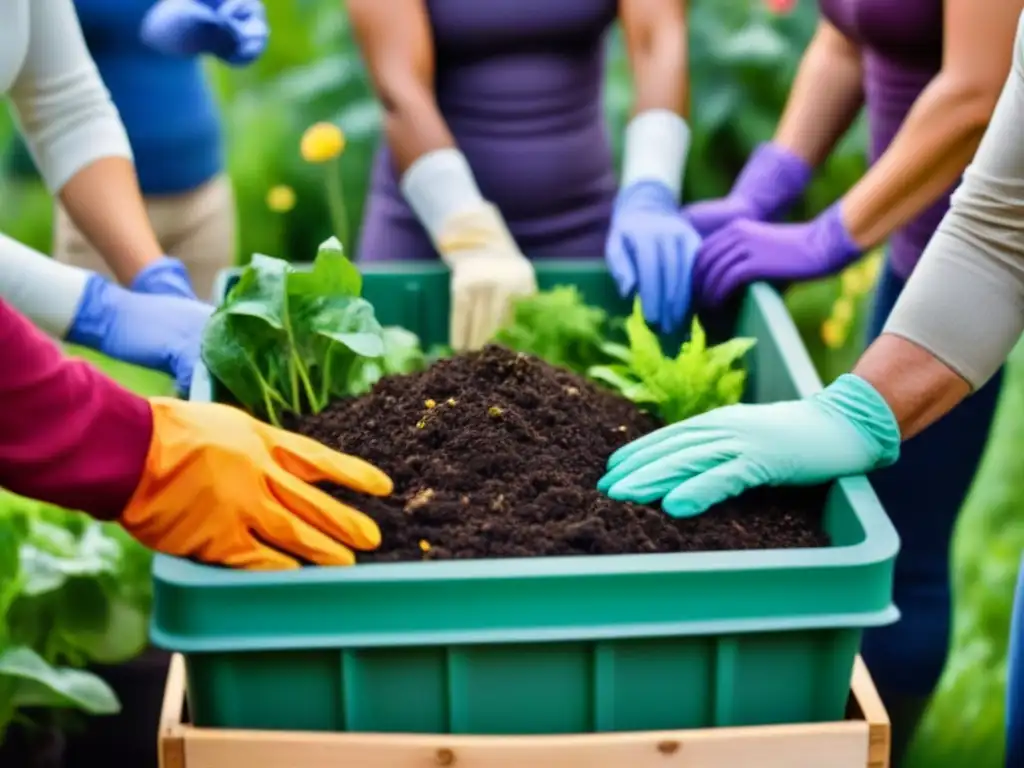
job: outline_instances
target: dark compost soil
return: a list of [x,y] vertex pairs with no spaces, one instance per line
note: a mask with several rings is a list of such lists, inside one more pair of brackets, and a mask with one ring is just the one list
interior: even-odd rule
[[378,522],[384,539],[378,551],[358,554],[360,562],[729,550],[828,546],[822,526],[824,488],[758,488],[691,519],[674,520],[656,508],[614,501],[595,490],[612,451],[658,426],[656,422],[630,403],[574,375],[531,357],[492,346],[482,351],[441,361],[422,373],[386,378],[364,397],[334,403],[319,415],[302,417],[288,426],[335,449],[363,457],[385,470],[395,481],[395,493],[389,498],[371,498],[331,484],[322,486],[335,497],[364,511]]

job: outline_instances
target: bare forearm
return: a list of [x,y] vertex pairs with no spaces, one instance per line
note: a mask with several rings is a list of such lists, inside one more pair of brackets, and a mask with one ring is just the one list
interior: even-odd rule
[[420,157],[435,150],[455,147],[455,141],[433,98],[433,94],[425,89],[414,86],[404,89],[384,83],[379,91],[385,112],[385,133],[400,176]]
[[890,147],[845,197],[842,205],[843,219],[854,241],[866,249],[878,244],[929,206],[960,177],[976,150],[987,126],[998,92],[973,92],[939,74],[920,96]]
[[887,333],[882,335],[871,345],[858,362],[853,372],[870,383],[884,398],[894,413],[904,440],[911,438],[942,417],[970,393],[970,384],[924,349],[901,337]]
[[103,256],[120,282],[128,285],[143,267],[162,256],[162,249],[154,233],[140,192],[134,167],[129,159],[109,157],[97,160],[76,173],[61,189],[60,198],[69,216],[89,241]]
[[686,2],[655,0],[624,0],[620,11],[625,27],[627,46],[633,76],[635,93],[633,108],[634,115],[653,109],[666,109],[684,117],[689,116],[689,72],[687,54]]
[[813,166],[820,164],[851,125],[863,102],[862,68],[859,48],[824,20],[819,26],[802,60],[775,137],[775,142],[796,154]]

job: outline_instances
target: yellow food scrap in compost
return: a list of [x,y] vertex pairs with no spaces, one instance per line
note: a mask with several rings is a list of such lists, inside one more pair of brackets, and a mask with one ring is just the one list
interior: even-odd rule
[[435,400],[431,399],[427,399],[424,404],[427,409],[431,409],[435,408],[437,404]]
[[449,406],[454,406],[457,404],[457,400],[454,398],[449,398],[445,403]]
[[418,429],[424,429],[427,423],[425,418],[418,420],[416,427]]
[[327,122],[318,122],[309,127],[304,133],[301,139],[300,150],[303,159],[310,163],[324,163],[339,157],[344,150],[346,142],[344,134],[338,126]]
[[503,411],[500,407],[496,406],[491,406],[488,410],[488,415],[492,417],[497,417],[502,415]]
[[419,547],[421,551],[425,553],[430,551],[431,547],[430,543],[425,539],[419,541]]
[[434,493],[433,489],[428,488],[417,492],[405,505],[403,510],[407,513],[411,513],[424,506],[434,497]]

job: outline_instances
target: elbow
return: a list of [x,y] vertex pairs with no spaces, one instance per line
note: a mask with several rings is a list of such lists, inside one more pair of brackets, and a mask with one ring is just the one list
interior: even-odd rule
[[941,74],[940,90],[944,113],[964,135],[966,141],[972,145],[972,151],[986,131],[1002,91],[1003,82],[991,82]]

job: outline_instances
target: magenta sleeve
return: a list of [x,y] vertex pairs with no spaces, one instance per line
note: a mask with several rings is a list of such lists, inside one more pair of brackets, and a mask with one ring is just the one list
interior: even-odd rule
[[56,344],[0,299],[0,487],[20,495],[82,511],[100,519],[116,519],[131,497],[143,472],[152,432],[153,419],[148,401],[124,389],[89,364],[64,357]]

